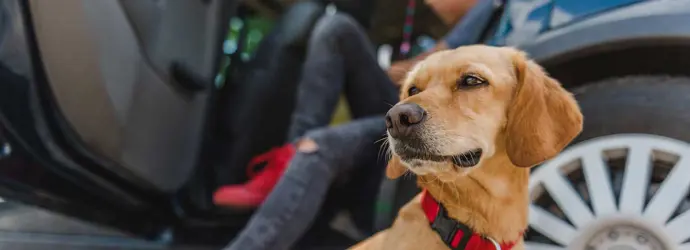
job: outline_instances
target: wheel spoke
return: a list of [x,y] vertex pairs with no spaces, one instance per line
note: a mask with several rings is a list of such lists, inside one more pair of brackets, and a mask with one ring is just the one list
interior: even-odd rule
[[582,158],[582,165],[586,180],[589,194],[594,211],[599,216],[615,213],[617,210],[609,176],[609,171],[601,156],[600,151],[596,150]]
[[[544,244],[528,235],[525,242],[525,249],[530,250],[564,249],[571,248],[573,243],[580,245],[579,237],[594,232],[582,232],[587,229],[596,232],[604,228],[589,228],[593,226],[610,227],[609,223],[620,224],[622,230],[631,230],[635,234],[637,229],[653,233],[661,230],[664,237],[655,240],[675,249],[690,250],[690,210],[680,213],[677,217],[671,218],[690,192],[690,144],[670,138],[643,134],[622,134],[602,137],[578,143],[533,171],[529,184],[530,198],[535,204],[530,205],[529,225],[531,229],[554,242]],[[657,186],[656,168],[657,164],[671,171],[661,177],[665,179]],[[618,157],[625,157],[625,167],[609,166],[608,158],[617,163],[623,161]],[[607,235],[597,235],[597,241],[616,236],[609,231]],[[629,225],[627,221],[640,219],[639,224]],[[573,171],[582,171],[582,178],[578,175],[571,175]],[[587,194],[581,194],[582,185],[586,185]],[[602,225],[593,222],[600,218]],[[657,190],[650,198],[651,190]],[[641,241],[639,237],[633,240]],[[631,237],[638,236],[625,234]]]
[[543,180],[543,183],[548,192],[561,209],[574,225],[579,228],[583,227],[593,219],[593,215],[580,196],[568,182],[565,177],[560,174],[561,171],[553,170],[553,173]]
[[563,247],[547,244],[540,243],[534,242],[525,242],[525,249],[528,250],[559,250],[564,249]]
[[671,239],[678,243],[684,242],[690,238],[690,230],[687,229],[690,224],[690,211],[686,211],[674,219],[666,225],[666,230],[669,235]]
[[638,145],[629,149],[622,187],[619,208],[621,212],[625,213],[638,214],[642,214],[647,191],[649,184],[652,164],[651,155],[652,149],[647,146]]
[[565,222],[539,207],[532,205],[530,207],[529,222],[532,228],[557,243],[563,245],[567,245],[575,238],[577,234],[576,230]]
[[650,202],[644,213],[645,216],[664,225],[687,194],[690,183],[690,162],[688,161],[690,158],[690,154],[687,155],[682,155],[679,161],[668,175],[661,185],[659,189]]

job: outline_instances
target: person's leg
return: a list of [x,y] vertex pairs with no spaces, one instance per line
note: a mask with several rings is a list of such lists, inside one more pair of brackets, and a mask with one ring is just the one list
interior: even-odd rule
[[362,166],[360,156],[367,155],[379,149],[380,145],[375,142],[382,137],[385,131],[385,125],[382,117],[378,116],[359,120],[337,127],[320,129],[307,133],[304,137],[302,145],[297,147],[297,151],[280,181],[244,229],[225,250],[243,250],[268,249],[272,250],[289,249],[311,225],[321,206],[325,195],[334,179],[340,174]]
[[[221,187],[214,193],[214,204],[238,208],[250,208],[258,206],[266,197],[277,182],[286,166],[284,159],[292,154],[295,143],[308,131],[327,126],[331,119],[341,93],[346,89],[351,109],[355,118],[386,113],[390,104],[396,102],[397,96],[395,88],[386,75],[377,65],[371,44],[363,30],[351,17],[343,14],[336,14],[322,16],[316,23],[309,40],[301,77],[298,85],[295,108],[291,116],[288,137],[288,144],[254,158],[264,159],[264,168],[252,176],[246,184]],[[262,165],[250,163],[250,169]],[[274,105],[286,105],[280,103]]]
[[[376,58],[375,49],[362,29],[348,28],[339,32],[339,40],[347,40],[350,42],[342,43],[339,47],[341,52],[344,56],[346,76],[345,92],[351,112],[354,118],[358,118],[384,114],[389,110],[391,106],[398,102],[398,89],[383,69],[381,69]],[[341,27],[356,27],[357,24],[354,19],[344,16],[332,21],[339,22]],[[364,43],[370,46],[353,46]]]
[[233,82],[221,89],[218,109],[219,131],[214,137],[218,144],[217,163],[214,167],[216,171],[217,183],[222,184],[240,183],[246,181],[246,167],[251,158],[275,147],[286,143],[291,116],[294,111],[294,97],[284,93],[296,93],[300,79],[299,72],[302,68],[302,59],[293,53],[281,39],[280,30],[273,30],[261,41],[255,55],[241,71],[236,74]]
[[385,72],[378,65],[375,58],[372,45],[362,27],[353,19],[349,16],[344,14],[323,15],[316,24],[309,41],[305,62],[297,96],[297,102],[289,133],[289,140],[296,140],[309,130],[325,126],[329,123],[341,93],[346,90],[353,115],[357,118],[377,114],[383,114],[390,108],[389,104],[397,102],[397,91]]

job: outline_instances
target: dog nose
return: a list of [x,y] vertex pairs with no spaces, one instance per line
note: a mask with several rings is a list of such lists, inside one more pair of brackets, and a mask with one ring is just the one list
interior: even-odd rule
[[408,136],[414,131],[415,125],[422,123],[424,120],[426,115],[426,111],[418,105],[413,103],[406,103],[402,104],[396,105],[387,112],[386,119],[386,124],[388,131],[392,137],[396,138]]

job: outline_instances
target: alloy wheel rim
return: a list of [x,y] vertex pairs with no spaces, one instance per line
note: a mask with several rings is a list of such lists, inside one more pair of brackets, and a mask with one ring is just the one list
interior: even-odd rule
[[[529,220],[530,228],[547,241],[526,238],[527,249],[652,249],[657,248],[690,250],[690,214],[688,194],[690,187],[690,144],[666,137],[642,134],[620,134],[601,137],[579,143],[571,147],[555,158],[535,169],[531,175],[529,187],[531,200]],[[666,170],[664,179],[656,183],[654,176]],[[621,159],[625,160],[623,166],[616,168],[614,163]],[[615,236],[619,232],[624,232],[625,236],[603,237],[604,233]],[[544,206],[540,202],[546,195],[551,197]]]

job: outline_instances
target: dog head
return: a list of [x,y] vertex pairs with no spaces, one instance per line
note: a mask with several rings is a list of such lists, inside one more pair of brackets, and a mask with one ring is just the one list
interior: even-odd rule
[[436,174],[447,172],[465,174],[473,169],[481,167],[483,162],[497,154],[504,154],[516,167],[531,167],[553,157],[561,151],[582,129],[582,115],[574,98],[555,80],[546,75],[540,66],[527,58],[524,53],[514,49],[477,45],[436,53],[421,62],[410,71],[401,89],[400,102],[390,109],[386,117],[388,138],[393,155],[387,170],[388,177],[396,178],[409,169],[417,175]]

